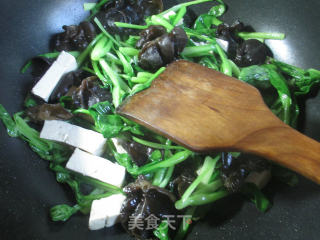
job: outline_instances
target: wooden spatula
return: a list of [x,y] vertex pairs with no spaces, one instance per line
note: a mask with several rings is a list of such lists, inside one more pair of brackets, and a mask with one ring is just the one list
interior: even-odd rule
[[150,88],[141,92],[126,100],[117,110],[119,114],[133,120],[187,148],[197,152],[207,152],[219,150],[228,151],[239,151],[252,153],[264,157],[289,168],[320,184],[320,144],[286,125],[269,110],[257,89],[241,81],[197,64],[185,61],[178,61],[170,64],[167,68],[152,84]]

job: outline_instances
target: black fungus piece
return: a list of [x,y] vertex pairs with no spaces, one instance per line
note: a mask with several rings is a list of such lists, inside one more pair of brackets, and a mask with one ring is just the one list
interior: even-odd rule
[[265,63],[267,56],[269,56],[269,50],[265,44],[255,39],[250,39],[245,41],[240,45],[239,46],[236,51],[236,55],[234,60],[237,65],[241,67],[245,67],[253,65],[259,65]]
[[228,41],[229,44],[228,49],[228,54],[229,58],[233,59],[235,58],[238,46],[243,42],[243,39],[238,36],[237,33],[244,30],[244,24],[237,20],[231,26],[225,23],[221,24],[218,26],[216,34],[217,38],[224,39],[222,40]]
[[161,36],[167,32],[165,28],[163,26],[159,25],[152,25],[146,29],[142,30],[139,34],[140,38],[137,42],[136,45],[137,48],[142,48],[144,44],[157,38]]
[[73,88],[74,89],[78,87],[81,83],[83,79],[89,77],[89,74],[86,72],[81,70],[77,70],[68,73],[64,75],[57,86],[52,93],[50,97],[50,102],[57,102],[63,96],[69,95],[68,94],[70,91],[71,93]]
[[174,41],[175,53],[177,55],[181,53],[183,51],[186,46],[188,41],[188,37],[186,33],[183,29],[179,27],[175,27],[172,31],[171,33],[173,36]]
[[143,68],[143,69],[155,71],[156,70],[163,66],[166,63],[164,63],[161,55],[156,41],[151,41],[144,45],[143,49],[140,51],[139,56],[139,66]]
[[197,176],[196,170],[200,168],[202,165],[202,157],[198,157],[200,158],[190,158],[179,164],[175,166],[174,172],[172,178],[172,179],[169,184],[169,188],[175,195],[178,199],[180,199],[184,193],[185,191],[196,178]]
[[243,23],[237,20],[230,26],[229,24],[223,23],[218,26],[216,34],[217,37],[224,40],[229,42],[240,43],[242,42],[242,40],[237,34],[242,31],[245,27]]
[[[154,236],[153,231],[155,229],[148,229],[149,218],[157,219],[156,224],[158,227],[162,220],[166,220],[168,218],[165,216],[175,216],[176,218],[179,213],[175,208],[174,203],[176,200],[174,195],[170,192],[168,190],[151,185],[148,181],[145,180],[143,176],[139,176],[135,182],[128,185],[124,188],[124,192],[126,193],[127,197],[125,201],[122,206],[120,218],[123,227],[127,231],[132,235],[138,239],[158,239]],[[129,229],[130,223],[135,222],[144,223],[139,228],[135,227],[136,228]],[[174,220],[173,225],[177,226],[178,221],[172,217],[170,220]]]
[[180,199],[186,190],[192,183],[195,179],[196,177],[194,173],[195,172],[189,171],[191,169],[186,169],[172,181],[170,183],[170,189],[172,189],[175,196]]
[[29,117],[32,122],[36,123],[40,123],[46,120],[68,120],[72,118],[74,116],[70,112],[65,109],[59,104],[44,104],[28,108],[25,113]]
[[[151,39],[161,33],[163,31],[159,28],[156,28],[155,32],[151,34],[153,27],[150,31],[146,30],[142,33],[142,37],[145,33],[146,37],[139,45],[143,44],[143,48],[141,50],[139,54],[139,65],[144,69],[148,70],[155,71],[161,67],[174,61],[183,50],[187,43],[188,39],[187,35],[182,28],[176,27],[173,31],[169,33],[165,33],[158,37],[150,41],[146,42],[145,43],[145,39]],[[150,32],[149,37],[148,32]]]
[[115,0],[108,2],[103,6],[101,10],[96,16],[102,24],[104,28],[108,31],[113,34],[118,34],[122,35],[135,34],[136,30],[128,28],[118,28],[113,22],[121,22],[135,24],[142,24],[145,17],[160,13],[163,9],[163,5],[162,0]]
[[142,9],[143,12],[145,17],[151,16],[152,15],[157,14],[163,11],[163,1],[161,0],[138,0],[137,2],[138,6]]
[[119,28],[113,23],[116,22],[122,22],[127,23],[129,22],[127,17],[124,11],[116,9],[117,8],[112,8],[105,12],[99,12],[96,17],[97,17],[102,24],[105,29],[112,34],[120,34],[120,35],[128,33],[130,31],[132,31],[125,28]]
[[267,56],[271,56],[271,52],[265,44],[255,39],[250,39],[245,41],[237,35],[242,31],[252,31],[252,29],[247,26],[245,27],[243,23],[237,21],[230,26],[224,23],[219,25],[217,29],[216,36],[221,39],[228,41],[229,44],[227,53],[229,58],[235,62],[239,67],[247,67],[247,66],[263,64],[266,60]]
[[222,159],[221,176],[225,187],[231,192],[238,192],[241,188],[246,178],[250,172],[261,172],[265,170],[270,169],[270,165],[268,161],[260,157],[252,155],[246,154],[242,154],[237,158],[233,157],[231,153],[222,153]]
[[89,77],[83,80],[82,80],[81,84],[72,94],[72,98],[74,107],[87,109],[97,103],[105,101],[112,101],[112,96],[110,92],[106,89],[101,87],[100,86],[99,82],[96,77]]
[[119,142],[123,148],[127,151],[133,162],[139,167],[144,165],[147,163],[148,163],[149,158],[154,150],[154,149],[141,144],[134,141],[127,141],[124,139],[120,139],[119,137]]
[[61,51],[77,51],[84,50],[88,45],[96,36],[96,32],[95,28],[93,24],[89,22],[82,22],[78,25],[63,26],[64,32],[57,35],[56,38],[54,46],[56,50]]
[[160,54],[164,63],[169,63],[173,61],[175,57],[176,53],[175,50],[175,46],[174,41],[173,34],[164,34],[157,40],[157,44],[160,52]]
[[39,78],[43,76],[47,70],[48,70],[55,60],[51,58],[41,57],[43,56],[38,56],[31,59],[32,63],[32,69],[31,73],[34,77]]

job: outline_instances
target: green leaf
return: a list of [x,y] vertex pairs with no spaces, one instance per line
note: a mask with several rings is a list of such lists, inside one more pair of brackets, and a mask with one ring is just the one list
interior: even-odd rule
[[18,137],[29,143],[31,149],[35,152],[42,158],[49,161],[58,162],[64,162],[68,160],[72,153],[72,149],[65,145],[54,142],[49,140],[41,139],[39,132],[34,129],[30,127],[24,119],[20,117],[21,113],[14,114],[13,119],[0,103],[0,118],[6,127],[8,132],[9,136],[14,137]]
[[260,90],[264,90],[268,89],[272,86],[270,82],[270,78],[269,71],[263,67],[261,66],[255,65],[247,67],[243,68],[242,67],[239,77],[239,79],[249,84],[254,86]]
[[160,150],[157,150],[153,151],[149,158],[152,162],[158,162],[162,160],[162,154]]
[[16,127],[16,125],[14,121],[12,119],[10,115],[3,106],[3,105],[0,104],[0,118],[7,129],[7,132],[9,136],[14,137],[18,137],[19,135],[19,133]]
[[33,107],[37,105],[37,102],[34,97],[33,98],[31,94],[28,94],[24,102],[24,106],[28,108],[31,107]]
[[98,115],[96,121],[96,126],[99,132],[101,132],[104,136],[106,138],[111,138],[116,136],[122,131],[124,127],[123,122],[120,116],[118,115]]
[[65,204],[61,204],[63,205],[57,205],[51,208],[50,210],[50,214],[52,221],[66,221],[74,214],[79,210],[79,206],[77,205],[76,205],[73,207],[70,206]]
[[277,66],[283,73],[291,77],[291,78],[288,82],[289,86],[293,88],[295,96],[296,95],[304,95],[309,93],[312,87],[316,86],[320,86],[320,71],[319,71],[315,69],[309,69],[305,70],[288,64],[271,59],[271,62]]
[[215,0],[221,4],[214,6],[210,9],[208,14],[213,16],[218,17],[222,16],[226,11],[226,6],[222,0]]
[[124,166],[129,173],[135,176],[139,174],[137,174],[139,167],[133,163],[131,158],[128,154],[124,153],[125,154],[120,154],[115,151],[113,151],[113,153],[117,162],[122,166]]
[[212,24],[213,24],[213,19],[214,21],[215,17],[214,15],[207,14],[203,14],[199,16],[194,23],[193,28],[196,30],[210,29]]
[[264,67],[269,73],[270,78],[270,82],[272,85],[277,91],[279,96],[279,100],[281,101],[283,110],[283,114],[280,117],[283,122],[290,125],[291,123],[292,116],[291,116],[293,104],[290,91],[288,86],[286,80],[282,74],[278,72],[276,67],[274,65],[268,64],[269,65],[264,65]]

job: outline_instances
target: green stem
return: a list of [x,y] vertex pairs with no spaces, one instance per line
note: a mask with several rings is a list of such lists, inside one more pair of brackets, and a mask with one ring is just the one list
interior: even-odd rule
[[92,14],[88,17],[88,21],[89,20],[98,13],[98,12],[103,5],[109,1],[110,0],[100,0],[102,1],[98,2],[92,10]]
[[122,64],[124,73],[125,73],[130,76],[133,76],[134,75],[134,71],[131,65],[127,60],[123,54],[119,51],[116,51],[116,53],[118,56]]
[[173,24],[171,25],[176,26],[178,24],[181,19],[183,19],[183,18],[185,15],[187,11],[187,8],[184,6],[180,8],[178,12],[173,21]]
[[109,52],[113,45],[113,42],[107,38],[106,37],[102,37],[97,43],[93,49],[91,53],[91,59],[95,61],[97,61],[101,58],[105,56],[107,52]]
[[285,39],[285,34],[283,33],[273,33],[255,32],[242,32],[238,33],[238,36],[246,40],[247,39],[268,39],[281,40]]
[[91,52],[94,46],[103,36],[103,34],[99,34],[88,46],[82,53],[78,56],[77,61],[79,67],[81,66],[87,57]]
[[198,207],[191,207],[187,209],[185,213],[185,216],[191,216],[191,217],[187,217],[187,219],[183,219],[184,222],[181,223],[177,233],[174,239],[175,240],[183,240],[187,233],[187,232],[191,225],[192,217],[193,216],[197,208]]
[[105,86],[106,85],[110,84],[106,77],[104,76],[100,70],[98,65],[98,61],[92,61],[92,66],[95,73],[102,82]]
[[152,81],[158,77],[161,73],[165,71],[166,68],[165,67],[161,67],[157,72],[153,74],[153,75],[147,82],[140,84],[135,85],[132,89],[130,93],[131,96],[151,86]]
[[229,58],[229,64],[231,65],[232,71],[232,72],[235,76],[236,77],[238,78],[240,74],[240,70],[238,66],[231,60]]
[[227,56],[221,47],[217,44],[215,46],[220,57],[222,62],[221,67],[221,71],[225,74],[229,76],[232,76],[232,67]]
[[185,28],[184,29],[186,33],[189,37],[189,38],[191,37],[195,37],[201,40],[207,41],[208,42],[215,43],[217,42],[213,39],[203,34],[199,34],[198,31],[192,30],[194,29]]
[[110,52],[109,51],[106,55],[106,57],[109,61],[110,62],[111,61],[119,65],[123,64],[122,63],[121,60],[119,60],[117,56],[116,56]]
[[119,50],[122,54],[126,55],[131,57],[136,56],[139,54],[139,50],[131,47],[120,47]]
[[170,167],[182,162],[191,156],[192,152],[188,150],[184,150],[186,151],[182,151],[175,154],[171,157],[166,160],[163,161],[150,163],[142,167],[137,170],[136,175],[143,175],[154,171],[160,168],[163,168]]
[[175,207],[179,210],[183,209],[189,206],[197,206],[211,203],[216,201],[230,194],[225,190],[221,190],[219,191],[214,193],[206,194],[197,194],[190,197],[186,200],[184,201],[180,200],[175,203]]
[[157,149],[175,150],[185,150],[185,148],[181,146],[174,146],[162,144],[152,142],[148,141],[132,136],[132,139],[136,142],[149,147]]
[[209,184],[202,184],[200,188],[199,186],[199,190],[196,190],[194,193],[194,195],[201,194],[210,193],[214,192],[223,186],[223,183],[221,179],[217,180]]
[[171,30],[175,27],[169,23],[164,17],[158,15],[154,15],[151,17],[151,21],[152,25],[161,25],[166,28],[168,32],[173,31]]
[[183,203],[188,200],[188,199],[202,181],[206,179],[210,179],[211,176],[215,168],[216,164],[220,157],[220,156],[214,157],[216,158],[212,158],[209,156],[205,158],[204,163],[201,169],[201,173],[198,176],[187,189],[183,195],[180,201]]
[[160,182],[159,187],[164,188],[167,186],[170,181],[174,171],[175,166],[172,166],[168,168],[166,174],[163,179],[161,183]]
[[160,169],[156,172],[153,180],[152,185],[159,186],[163,180],[166,174],[167,170],[167,168],[164,168]]
[[100,21],[96,18],[94,18],[94,21],[105,36],[107,36],[116,46],[121,47],[121,44],[111,35],[106,31]]
[[186,47],[181,54],[184,57],[188,57],[186,58],[193,57],[198,57],[212,55],[212,53],[211,53],[215,48],[215,46],[210,44],[209,45],[205,45],[195,46]]
[[177,12],[180,8],[198,4],[206,2],[212,1],[214,0],[194,0],[196,1],[192,1],[183,3],[176,5],[169,9],[165,11],[164,11],[158,15],[164,16],[162,15],[164,15],[171,11]]
[[126,28],[136,29],[143,30],[149,27],[145,25],[139,25],[127,23],[119,22],[114,22],[114,23],[117,27]]
[[114,195],[114,193],[110,192],[102,194],[91,194],[83,196],[83,199],[86,200],[96,200],[108,197]]

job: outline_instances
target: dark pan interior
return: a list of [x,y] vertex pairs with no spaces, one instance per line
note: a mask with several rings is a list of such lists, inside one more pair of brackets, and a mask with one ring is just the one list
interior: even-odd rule
[[[76,239],[80,240],[89,239],[130,239],[119,226],[91,233],[87,227],[88,217],[78,214],[65,223],[54,223],[49,220],[48,211],[51,206],[64,203],[72,203],[72,196],[66,188],[56,183],[54,174],[48,171],[48,163],[38,158],[22,141],[8,137],[3,126],[0,127],[0,239],[17,239],[22,240],[41,239]],[[227,199],[214,205],[207,217],[195,226],[187,239],[223,239],[227,240],[248,239],[272,240],[283,239],[305,239],[314,240],[319,239],[320,231],[320,187],[302,177],[297,187],[292,188],[273,181],[266,190],[274,205],[272,209],[265,214],[261,213],[252,205],[236,197]],[[2,0],[0,10],[0,47],[1,51],[0,72],[0,102],[12,113],[21,109],[24,96],[33,84],[29,74],[21,75],[18,71],[27,59],[38,54],[47,52],[50,36],[55,33],[61,31],[61,26],[80,22],[86,14],[82,10],[83,0],[40,0],[17,1]],[[272,0],[266,1],[248,0],[234,1],[228,0],[229,10],[224,18],[229,24],[238,18],[258,31],[277,32],[284,32],[288,35],[286,41],[267,41],[277,59],[302,67],[311,67],[320,69],[320,56],[319,52],[320,34],[319,10],[320,2],[315,0],[304,1],[292,0]],[[316,140],[320,141],[320,94],[315,90],[303,106],[303,115],[300,120],[300,130]],[[198,14],[209,9],[210,3],[192,8]],[[166,7],[180,1],[165,1]]]

